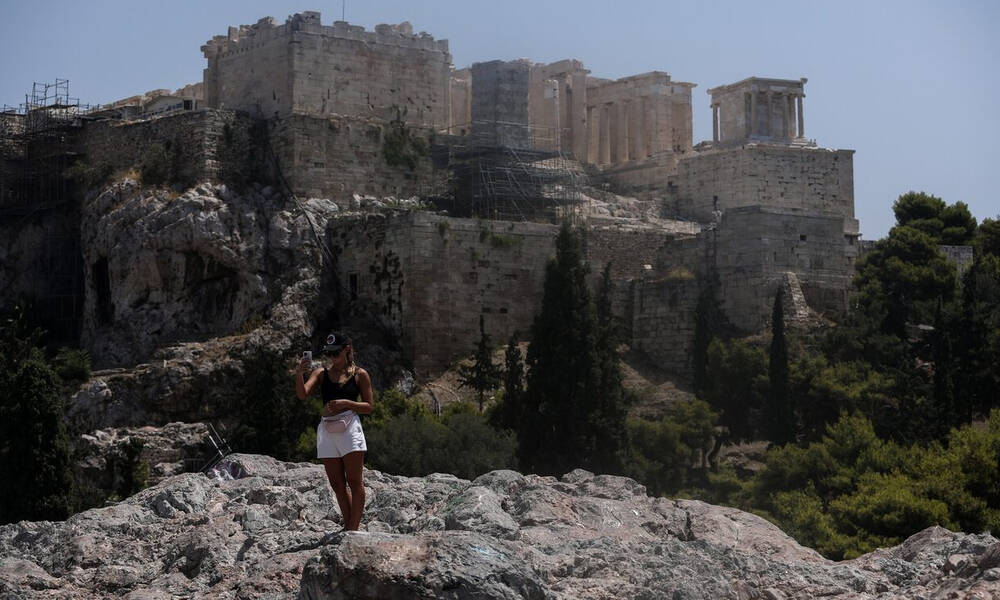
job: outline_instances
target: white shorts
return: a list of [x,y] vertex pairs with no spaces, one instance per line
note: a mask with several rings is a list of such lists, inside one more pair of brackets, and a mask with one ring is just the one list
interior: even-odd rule
[[335,415],[339,418],[348,417],[348,424],[345,431],[338,433],[329,433],[324,426],[325,420],[321,420],[317,427],[317,458],[340,458],[351,452],[367,450],[366,441],[359,416],[352,411]]

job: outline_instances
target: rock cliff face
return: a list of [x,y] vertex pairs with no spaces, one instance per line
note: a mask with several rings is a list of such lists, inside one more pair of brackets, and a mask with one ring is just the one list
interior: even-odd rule
[[283,463],[263,456],[232,455],[209,474],[176,475],[116,505],[80,513],[63,522],[23,522],[0,527],[0,593],[12,598],[289,598],[320,599],[500,598],[794,599],[830,598],[885,599],[1000,598],[1000,542],[991,536],[954,533],[938,528],[926,529],[899,546],[836,564],[799,545],[766,521],[743,512],[692,501],[650,498],[634,480],[575,471],[557,479],[497,470],[470,482],[447,475],[408,478],[367,471],[368,499],[362,532],[342,533],[336,504],[319,465]]
[[83,204],[81,227],[86,286],[82,338],[98,365],[132,365],[149,357],[155,347],[175,341],[199,341],[269,322],[275,335],[302,338],[311,332],[300,331],[309,321],[301,318],[305,302],[314,301],[322,269],[319,245],[326,221],[338,211],[334,203],[322,200],[303,202],[301,211],[268,187],[237,194],[223,186],[204,183],[179,195],[167,190],[145,188],[128,179],[110,186]]

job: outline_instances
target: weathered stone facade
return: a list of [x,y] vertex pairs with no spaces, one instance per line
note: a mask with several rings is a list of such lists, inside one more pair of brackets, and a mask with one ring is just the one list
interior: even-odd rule
[[[677,82],[661,70],[613,80],[594,78],[577,59],[538,65],[527,60],[482,62],[454,71],[447,41],[412,32],[410,25],[378,25],[373,33],[340,21],[323,26],[318,12],[292,15],[282,26],[267,18],[209,40],[203,48],[207,61],[202,88],[208,108],[132,123],[88,122],[79,134],[78,151],[118,169],[135,167],[153,142],[169,152],[172,172],[192,181],[223,179],[227,169],[251,167],[301,198],[333,199],[343,209],[356,194],[383,197],[461,195],[450,160],[457,147],[470,156],[484,147],[495,154],[520,153],[533,163],[519,172],[500,165],[505,185],[540,196],[565,183],[539,177],[553,159],[572,164],[575,184],[633,192],[662,208],[660,216],[689,222],[689,233],[641,218],[622,230],[590,228],[590,255],[595,276],[609,262],[616,282],[615,309],[631,330],[633,347],[678,373],[688,368],[697,296],[709,281],[718,281],[719,301],[731,323],[750,333],[767,325],[776,289],[785,285],[817,312],[843,310],[860,232],[854,216],[853,151],[821,149],[804,137],[804,80],[753,78],[710,89],[714,139],[693,145],[691,83]],[[421,374],[436,371],[471,351],[479,334],[478,316],[484,314],[488,333],[500,341],[517,331],[526,337],[540,300],[545,267],[557,229],[552,224],[460,219],[425,212],[331,220],[326,238],[336,254],[336,277],[345,313],[368,310],[400,340],[404,353]],[[220,327],[240,319],[217,318]]]
[[152,146],[159,144],[167,154],[172,177],[193,182],[219,179],[221,164],[246,161],[249,149],[240,144],[256,120],[232,110],[198,110],[178,112],[147,120],[122,122],[111,120],[91,122],[78,133],[75,144],[76,150],[90,161],[105,165],[113,170],[126,170],[139,167]]
[[[516,333],[526,337],[541,300],[545,266],[554,252],[555,225],[451,218],[422,212],[373,215],[331,220],[325,237],[337,258],[336,272],[344,314],[363,313],[374,317],[397,336],[417,372],[433,372],[470,354],[478,340],[480,313],[491,336],[500,343]],[[588,251],[595,283],[604,265],[611,263],[613,278],[623,282],[638,276],[645,265],[653,261],[663,237],[656,231],[620,233],[608,230],[593,230],[588,237]],[[616,295],[616,313],[627,314],[628,283],[622,283]]]
[[[322,197],[344,202],[356,194],[398,198],[425,195],[441,186],[427,156],[419,156],[412,169],[404,165],[389,165],[386,160],[384,146],[388,128],[392,125],[382,120],[304,115],[297,114],[272,123],[270,139],[285,180],[296,194],[303,197]],[[416,128],[408,128],[409,134],[425,139],[429,132]]]
[[857,223],[854,219],[853,174],[853,150],[833,150],[766,143],[726,148],[711,148],[680,159],[675,175],[670,178],[667,209],[676,216],[706,222],[714,221],[716,211],[724,211],[745,206],[759,205],[837,214],[846,219],[845,232],[857,235]]
[[449,91],[451,60],[447,40],[437,40],[425,33],[414,34],[409,24],[378,25],[374,33],[338,20],[331,26],[322,26],[318,11],[292,15],[282,26],[268,16],[255,24],[229,28],[227,36],[216,36],[202,47],[208,64],[203,76],[206,101],[210,107],[239,109],[263,117],[285,117],[291,114],[338,115],[391,119],[397,109],[405,111],[408,122],[428,127],[445,128],[449,123]]

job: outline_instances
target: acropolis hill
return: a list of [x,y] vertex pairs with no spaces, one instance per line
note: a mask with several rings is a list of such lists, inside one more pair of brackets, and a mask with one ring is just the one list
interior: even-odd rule
[[[75,157],[110,172],[138,168],[151,147],[167,155],[168,181],[183,202],[199,196],[230,203],[235,190],[257,190],[242,200],[270,203],[264,213],[272,222],[285,210],[300,232],[291,237],[306,245],[317,243],[319,290],[301,304],[307,336],[336,323],[375,323],[398,342],[403,358],[421,375],[439,371],[470,351],[479,335],[479,316],[495,341],[530,331],[559,220],[571,218],[589,226],[589,256],[595,275],[609,263],[616,283],[615,308],[630,332],[629,347],[682,376],[689,372],[695,308],[700,292],[711,288],[732,325],[747,334],[766,327],[778,288],[785,287],[789,319],[844,310],[860,232],[854,216],[853,151],[826,149],[805,137],[805,78],[790,80],[755,76],[707,89],[713,117],[713,139],[695,144],[692,131],[692,92],[697,84],[677,81],[659,70],[613,80],[594,77],[579,59],[540,64],[525,60],[481,62],[456,70],[447,43],[405,24],[376,26],[374,32],[340,21],[324,26],[318,12],[302,12],[279,24],[270,18],[232,28],[201,46],[207,61],[201,84],[135,97],[100,110],[71,114],[38,106],[23,113],[5,113],[0,203],[9,212],[24,204],[26,181],[46,176],[38,157]],[[73,321],[84,344],[109,365],[141,360],[166,341],[235,331],[256,316],[273,315],[281,294],[239,247],[226,253],[205,245],[174,248],[151,233],[122,253],[103,231],[79,239],[84,265],[63,265],[79,275],[77,283],[30,281],[11,270],[0,277],[9,293],[32,294],[47,309]],[[33,113],[67,132],[63,137],[42,136]],[[293,268],[295,248],[268,263]],[[21,261],[33,254],[25,241]]]

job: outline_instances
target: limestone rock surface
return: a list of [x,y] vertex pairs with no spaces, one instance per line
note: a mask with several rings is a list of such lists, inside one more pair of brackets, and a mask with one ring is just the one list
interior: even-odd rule
[[851,561],[835,563],[796,543],[773,525],[751,514],[694,501],[649,498],[641,485],[629,479],[574,471],[558,479],[498,470],[469,481],[442,474],[413,479],[367,471],[368,497],[362,532],[342,532],[336,502],[318,465],[285,463],[264,456],[231,455],[206,476],[197,472],[174,476],[118,504],[77,514],[64,522],[21,522],[0,527],[0,596],[24,598],[198,598],[409,599],[414,598],[493,599],[519,598],[558,599],[638,598],[715,599],[983,599],[1000,597],[1000,541],[987,534],[962,534],[935,527],[916,534],[898,547],[880,550]]
[[318,201],[294,203],[269,188],[255,187],[238,194],[224,185],[203,183],[181,193],[145,187],[127,179],[104,188],[84,202],[80,228],[87,292],[83,315],[83,339],[97,364],[111,366],[132,365],[150,356],[154,348],[175,341],[197,341],[236,331],[257,321],[266,321],[275,336],[306,337],[303,302],[314,298],[322,267],[320,246],[326,221],[338,211],[335,205]]

